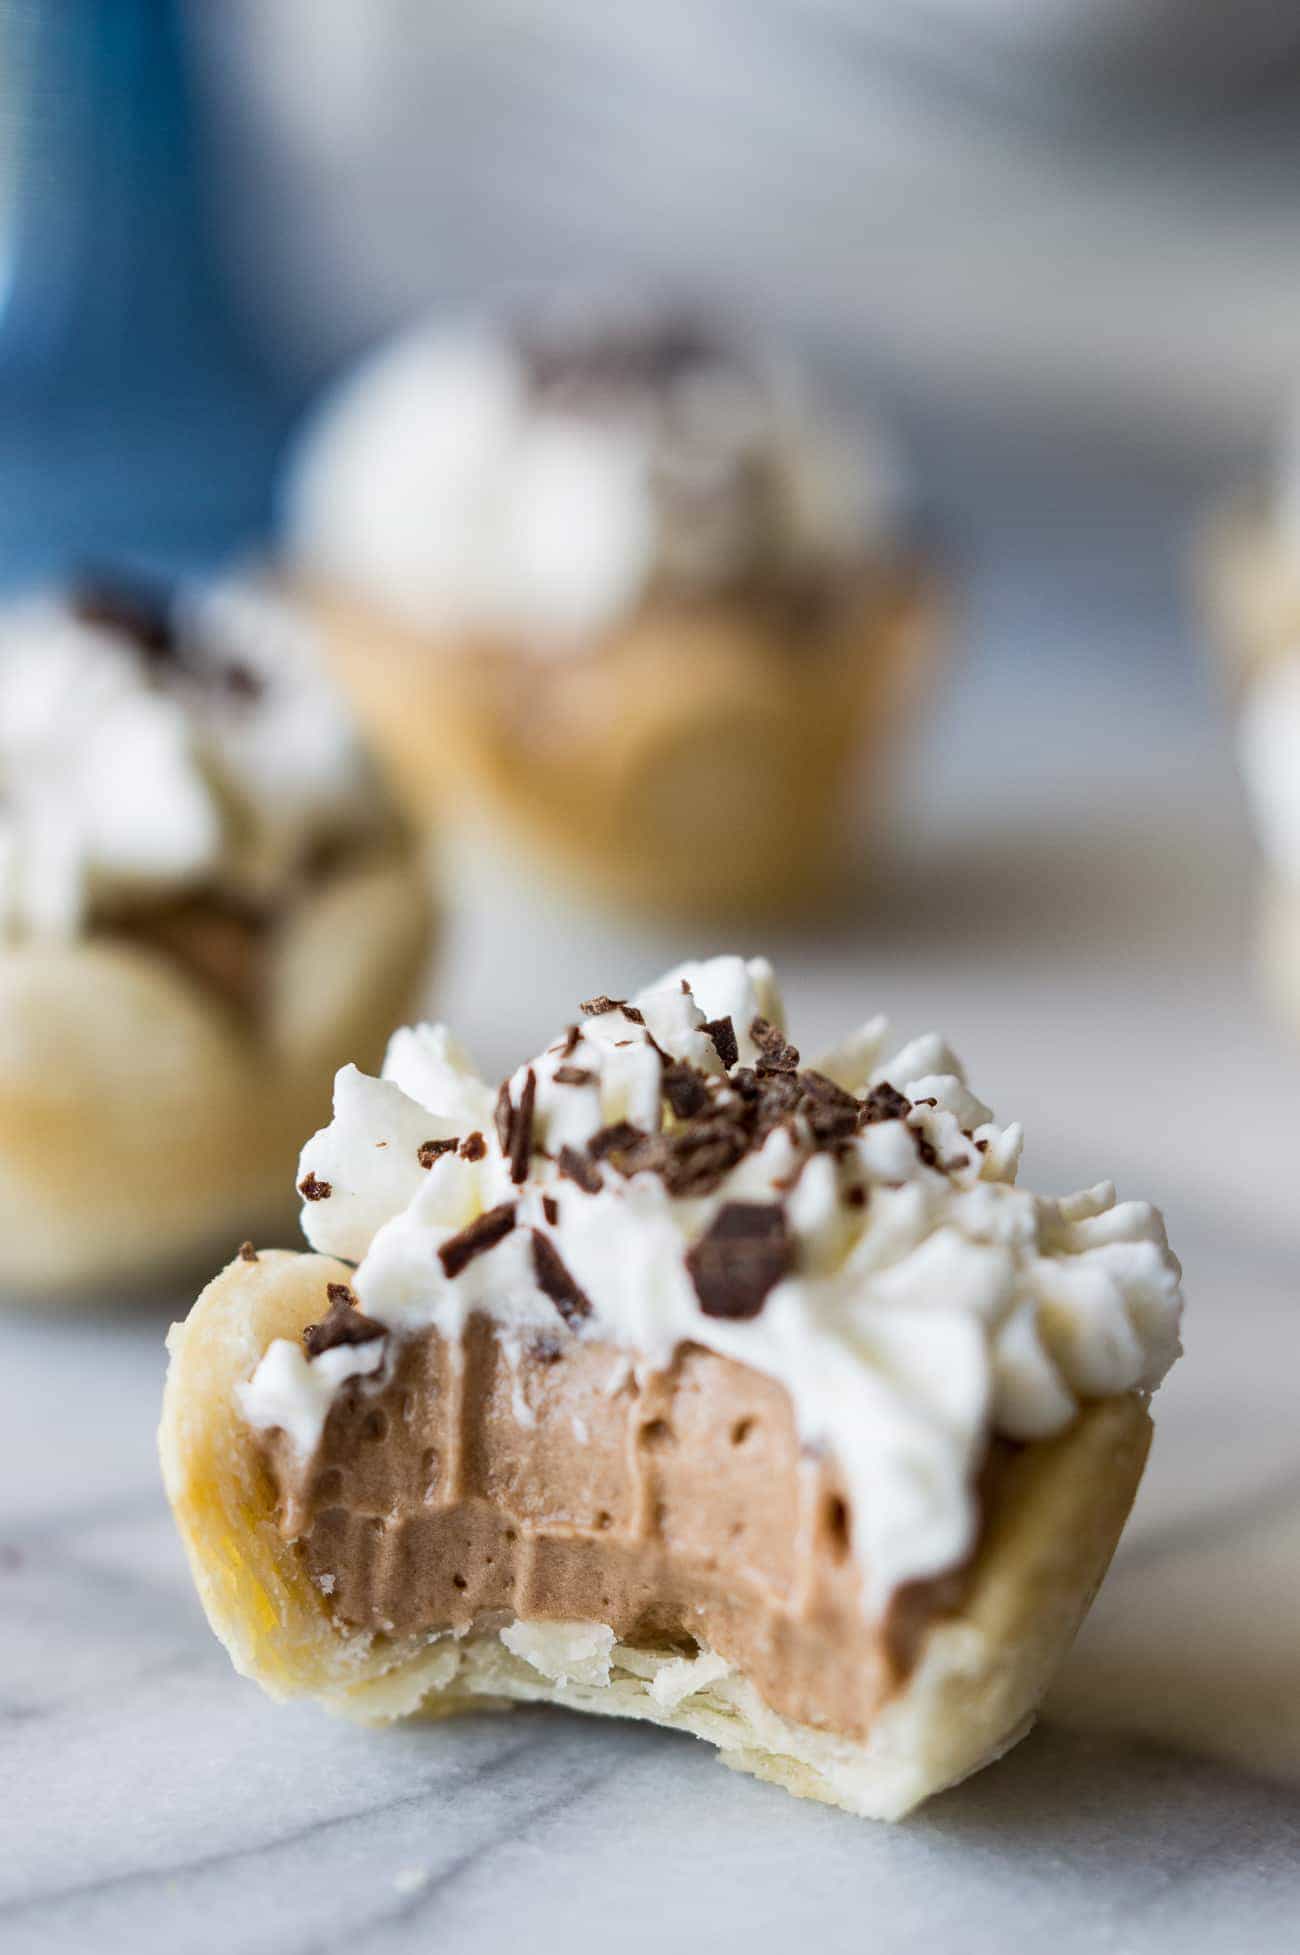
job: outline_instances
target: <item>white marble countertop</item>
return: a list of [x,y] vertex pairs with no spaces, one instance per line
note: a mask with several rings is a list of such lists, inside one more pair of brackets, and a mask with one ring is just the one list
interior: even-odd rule
[[[53,1320],[9,1316],[0,1330],[0,1947],[16,1951],[252,1951],[716,1947],[935,1950],[1291,1951],[1300,1914],[1300,1447],[1294,1385],[1299,1347],[1295,1117],[1300,1060],[1257,1003],[1248,966],[1250,862],[1223,735],[1203,676],[1178,638],[1169,529],[1144,531],[1123,553],[1028,531],[1030,502],[991,536],[972,598],[972,660],[934,719],[911,777],[907,854],[832,936],[775,942],[795,1032],[811,1047],[881,1003],[904,1028],[941,1024],[968,1059],[976,1089],[1029,1127],[1028,1178],[1073,1187],[1105,1175],[1162,1203],[1188,1275],[1187,1355],[1158,1400],[1154,1459],[1112,1576],[1036,1733],[1006,1760],[896,1829],[858,1822],[727,1773],[693,1740],[539,1711],[373,1734],[269,1703],[231,1672],[194,1601],[160,1493],[153,1450],[167,1308]],[[616,989],[681,953],[677,934],[622,928],[515,885],[506,908],[497,872],[479,876],[446,950],[439,997],[490,1066],[505,1070],[596,983]],[[1161,568],[1138,578],[1139,545]]]

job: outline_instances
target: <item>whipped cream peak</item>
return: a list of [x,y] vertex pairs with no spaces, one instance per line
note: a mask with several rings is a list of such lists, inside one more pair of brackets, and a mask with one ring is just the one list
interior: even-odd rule
[[320,668],[314,637],[301,615],[252,578],[175,591],[129,583],[101,583],[16,601],[0,611],[0,937],[76,935],[93,918],[203,889],[258,905],[291,881],[317,848],[369,831],[386,818],[379,792],[344,710]]
[[[788,1389],[804,1445],[833,1453],[851,1495],[853,1540],[869,1609],[881,1609],[901,1583],[950,1570],[971,1551],[977,1519],[973,1483],[991,1440],[1045,1438],[1069,1425],[1082,1400],[1154,1389],[1179,1352],[1180,1272],[1153,1207],[1119,1199],[1109,1182],[1055,1201],[1016,1187],[1020,1129],[1000,1127],[967,1085],[959,1059],[933,1035],[887,1050],[887,1027],[877,1018],[812,1068],[788,1040],[774,975],[766,962],[729,957],[684,966],[630,999],[594,998],[557,1039],[492,1093],[448,1035],[435,1027],[396,1035],[383,1080],[339,1074],[333,1122],[306,1145],[300,1163],[304,1229],[313,1246],[357,1262],[353,1288],[364,1315],[400,1336],[432,1325],[453,1338],[482,1310],[512,1335],[593,1337],[626,1348],[635,1367],[665,1367],[681,1344],[698,1343],[776,1378]],[[279,1358],[267,1390],[283,1391],[286,1360]],[[259,1406],[260,1369],[245,1404]]]
[[328,397],[302,442],[287,498],[289,545],[307,570],[396,612],[418,629],[500,634],[540,657],[552,656],[619,623],[655,595],[687,596],[844,575],[897,528],[902,470],[879,433],[853,444],[810,403],[797,379],[774,362],[678,316],[620,308],[572,309],[470,327],[422,326],[381,347]]

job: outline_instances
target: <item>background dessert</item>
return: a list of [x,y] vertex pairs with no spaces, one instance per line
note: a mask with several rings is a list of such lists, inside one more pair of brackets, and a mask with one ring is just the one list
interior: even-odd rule
[[178,590],[102,576],[11,604],[0,616],[0,1285],[18,1294],[146,1283],[242,1229],[250,1212],[270,1223],[285,1210],[281,1184],[301,1120],[322,1104],[332,1068],[359,1044],[378,1056],[390,1025],[416,1000],[429,944],[430,910],[422,858],[376,781],[320,662],[309,625],[266,589],[240,579]]
[[441,1026],[399,1033],[379,1079],[341,1072],[332,1124],[305,1147],[298,1170],[311,1257],[266,1256],[230,1266],[175,1331],[161,1445],[169,1492],[210,1618],[238,1665],[276,1695],[306,1694],[363,1720],[535,1697],[677,1725],[718,1742],[728,1763],[866,1816],[897,1817],[1021,1737],[1107,1566],[1147,1457],[1149,1397],[1178,1353],[1179,1275],[1158,1213],[1105,1185],[1053,1202],[1015,1188],[1021,1131],[997,1126],[944,1043],[931,1035],[889,1052],[884,1021],[873,1021],[810,1070],[784,1035],[770,966],[722,957],[675,971],[632,1001],[595,997],[567,1032],[493,1094]]
[[909,536],[898,461],[881,436],[834,426],[791,372],[689,318],[664,312],[570,308],[458,331],[432,324],[406,334],[367,359],[319,408],[300,450],[287,497],[288,556],[311,590],[345,680],[411,806],[463,821],[470,805],[507,820],[510,834],[632,903],[683,909],[782,907],[823,885],[849,853],[857,765],[869,754],[875,801],[881,800],[898,712],[927,672],[939,628],[935,570]]
[[1198,563],[1199,581],[1209,626],[1222,660],[1235,722],[1238,767],[1261,858],[1258,899],[1257,952],[1265,989],[1279,1013],[1300,1029],[1300,411],[1294,407],[1285,421],[1269,487],[1225,507],[1204,529]]

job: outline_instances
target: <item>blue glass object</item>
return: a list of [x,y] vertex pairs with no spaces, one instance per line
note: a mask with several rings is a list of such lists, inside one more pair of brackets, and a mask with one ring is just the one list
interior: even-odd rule
[[179,20],[172,0],[0,0],[0,580],[7,584],[58,572],[84,558],[120,558],[168,569],[194,568],[265,536],[270,524],[273,464],[286,417],[285,404],[250,352],[224,298],[208,244]]

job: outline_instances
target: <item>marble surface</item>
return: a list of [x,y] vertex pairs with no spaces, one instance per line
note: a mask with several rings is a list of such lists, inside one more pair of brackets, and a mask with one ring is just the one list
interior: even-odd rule
[[[50,1319],[10,1314],[0,1342],[0,1946],[7,1951],[256,1951],[718,1947],[725,1938],[773,1952],[812,1935],[828,1950],[1290,1951],[1300,1910],[1300,1493],[1295,1112],[1300,1056],[1259,1005],[1250,973],[1251,857],[1212,687],[1190,651],[1177,604],[1179,502],[1133,533],[1112,498],[1093,524],[1041,524],[1029,495],[984,536],[968,612],[969,656],[911,761],[904,846],[833,929],[776,938],[795,1035],[810,1048],[881,1004],[903,1029],[942,1025],[968,1060],[976,1089],[1029,1127],[1026,1177],[1059,1189],[1112,1173],[1124,1191],[1160,1200],[1188,1272],[1187,1355],[1160,1397],[1154,1459],[1112,1575],[1035,1734],[1005,1761],[896,1829],[858,1822],[724,1772],[694,1740],[534,1711],[375,1734],[270,1704],[231,1672],[195,1604],[161,1497],[153,1451],[165,1323],[187,1298]],[[681,933],[617,924],[481,861],[467,876],[438,981],[441,1002],[491,1068],[504,1070],[593,988],[637,981],[682,951]]]

